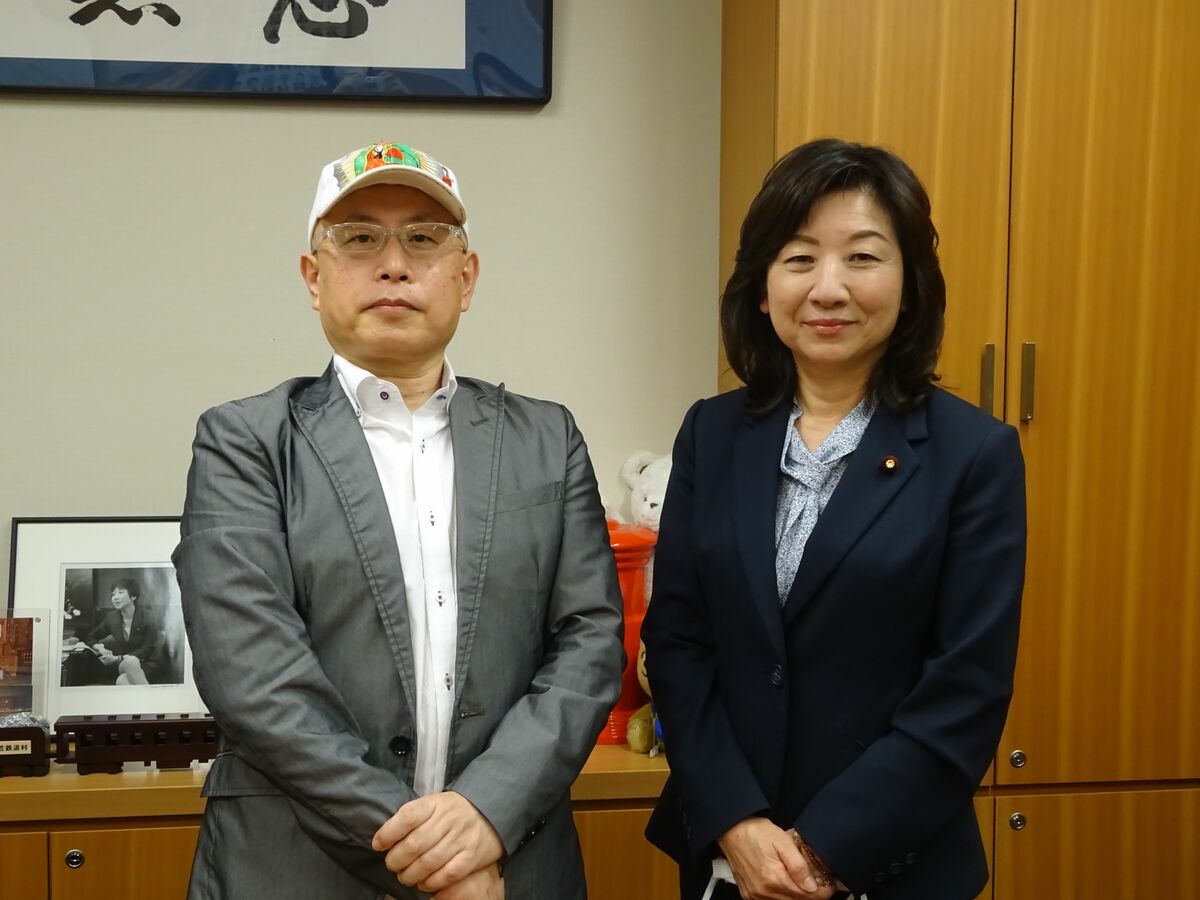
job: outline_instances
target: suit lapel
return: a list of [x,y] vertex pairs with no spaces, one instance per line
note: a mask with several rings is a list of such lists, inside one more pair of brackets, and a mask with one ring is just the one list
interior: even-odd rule
[[781,657],[785,653],[781,623],[781,614],[775,575],[776,568],[775,518],[781,459],[790,405],[783,404],[764,418],[746,417],[735,439],[734,452],[733,498],[734,524],[739,552],[754,605],[762,620],[774,648]]
[[458,628],[456,669],[456,699],[461,695],[474,638],[490,548],[503,430],[505,391],[502,383],[493,392],[474,380],[459,379],[459,387],[450,403],[450,424],[454,458],[455,487],[456,543],[455,563],[457,580]]
[[291,401],[293,419],[320,459],[333,485],[350,528],[373,597],[385,629],[411,709],[416,710],[412,654],[405,586],[395,535],[385,497],[367,442],[350,403],[337,380],[332,363],[322,377]]
[[[876,410],[857,448],[850,456],[847,468],[808,540],[783,613],[785,625],[790,624],[823,584],[852,547],[899,492],[918,467],[921,460],[909,441],[925,437],[925,414],[924,407],[906,415],[894,413],[881,404]],[[895,457],[897,464],[892,470],[885,469],[884,462],[888,456]]]

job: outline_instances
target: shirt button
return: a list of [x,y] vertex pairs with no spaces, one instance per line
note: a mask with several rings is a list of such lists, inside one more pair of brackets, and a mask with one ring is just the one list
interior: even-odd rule
[[381,391],[379,395],[382,400],[386,401],[390,399],[390,394],[385,391]]
[[772,685],[778,687],[782,685],[784,680],[784,675],[782,666],[777,664],[778,665],[773,666],[770,673],[770,681]]
[[407,737],[401,736],[394,736],[388,744],[390,750],[396,757],[401,758],[407,755],[411,748],[411,742]]

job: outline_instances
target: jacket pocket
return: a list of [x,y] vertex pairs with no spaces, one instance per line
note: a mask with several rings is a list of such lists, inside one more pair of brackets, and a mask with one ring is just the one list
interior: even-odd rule
[[201,793],[205,797],[272,796],[281,796],[282,792],[278,789],[263,775],[244,762],[233,751],[222,751],[213,759]]
[[495,513],[513,511],[559,501],[563,498],[564,484],[561,480],[529,488],[510,492],[497,492]]

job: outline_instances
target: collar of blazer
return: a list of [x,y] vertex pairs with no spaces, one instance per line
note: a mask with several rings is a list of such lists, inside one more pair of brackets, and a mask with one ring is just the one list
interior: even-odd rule
[[[371,454],[350,402],[339,385],[332,362],[322,376],[300,389],[291,400],[294,421],[320,460],[338,496],[382,621],[412,710],[415,688],[405,586],[394,531]],[[501,449],[506,392],[503,384],[495,386],[474,379],[458,377],[459,388],[450,403],[451,436],[454,448],[458,622],[458,642],[456,691],[461,691],[472,644],[490,547]]]
[[[833,572],[857,540],[878,517],[916,470],[921,459],[913,446],[929,436],[925,403],[906,414],[897,414],[881,404],[875,412],[837,487],[809,539],[781,619],[775,574],[775,526],[779,465],[791,405],[783,404],[765,416],[744,418],[734,442],[734,522],[738,547],[753,598],[776,652],[784,654],[783,626],[791,622]],[[899,463],[892,472],[882,471],[881,461],[891,455]]]

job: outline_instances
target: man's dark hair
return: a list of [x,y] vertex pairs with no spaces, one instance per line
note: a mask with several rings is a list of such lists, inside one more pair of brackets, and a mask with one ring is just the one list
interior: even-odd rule
[[945,285],[937,254],[938,235],[930,216],[930,202],[922,184],[906,163],[885,149],[825,138],[796,147],[770,169],[743,222],[734,270],[721,296],[720,319],[724,348],[732,369],[748,387],[747,405],[751,412],[759,416],[796,397],[797,375],[791,350],[777,337],[769,317],[759,308],[766,295],[766,273],[786,243],[792,240],[806,222],[815,203],[823,197],[846,190],[865,191],[888,213],[903,259],[903,286],[899,319],[869,380],[868,393],[896,412],[911,409],[927,398],[938,378],[935,371],[944,329]]

